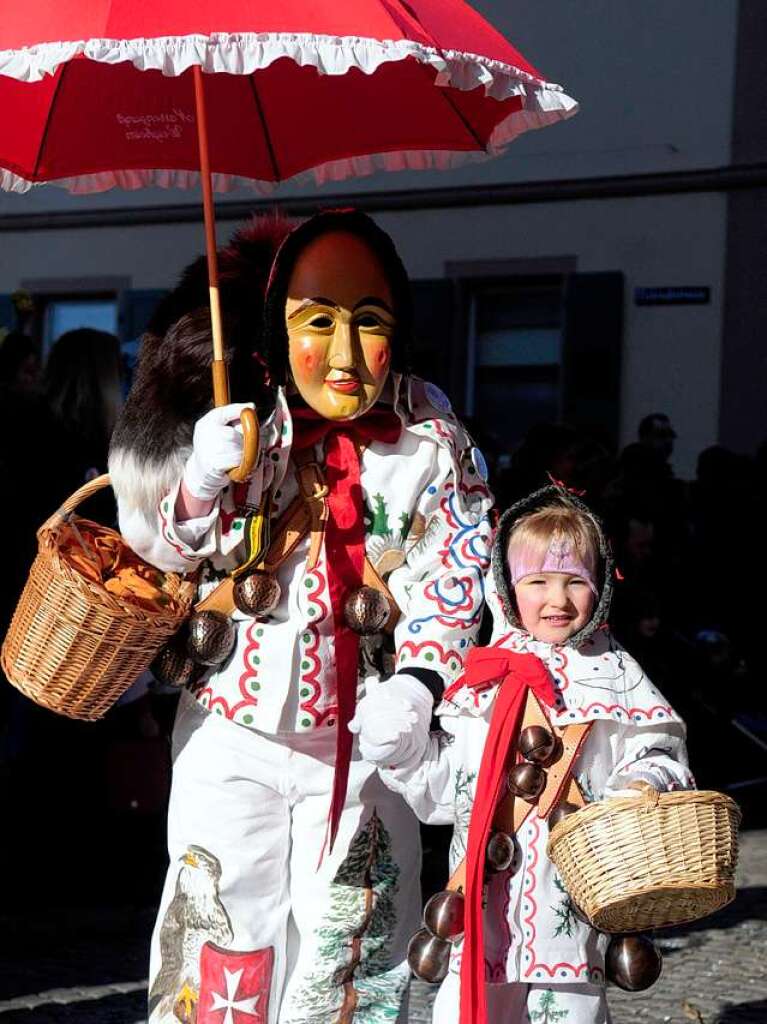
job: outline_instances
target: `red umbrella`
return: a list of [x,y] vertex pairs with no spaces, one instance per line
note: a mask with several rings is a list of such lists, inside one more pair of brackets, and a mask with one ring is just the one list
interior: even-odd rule
[[571,116],[578,107],[560,88],[545,81],[523,56],[462,0],[164,0],[33,0],[6,6],[0,26],[0,188],[22,192],[41,182],[55,182],[74,192],[100,191],[111,187],[192,186],[202,170],[213,319],[217,405],[227,400],[218,309],[211,189],[226,190],[244,181],[267,186],[311,171],[318,183],[366,174],[376,170],[448,168],[463,160],[498,155],[518,134]]

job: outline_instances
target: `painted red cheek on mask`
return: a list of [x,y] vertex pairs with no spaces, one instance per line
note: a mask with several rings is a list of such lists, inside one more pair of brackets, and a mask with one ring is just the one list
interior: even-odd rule
[[384,369],[389,363],[391,354],[389,346],[385,345],[377,348],[370,352],[369,356],[371,368],[379,371]]

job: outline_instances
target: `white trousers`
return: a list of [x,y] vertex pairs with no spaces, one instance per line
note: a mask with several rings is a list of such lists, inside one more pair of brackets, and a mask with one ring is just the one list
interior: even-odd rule
[[[611,1024],[604,988],[586,983],[559,985],[531,984],[521,983],[491,984],[486,985],[487,1003],[487,1019],[490,1024],[573,1024]],[[432,1024],[459,1024],[459,976],[451,971],[440,987],[433,1008]]]
[[174,769],[168,821],[169,870],[152,942],[149,1001],[150,1023],[239,1024],[383,1024],[405,1019],[409,974],[405,960],[407,942],[420,923],[420,842],[416,819],[400,797],[385,789],[374,768],[353,752],[346,803],[334,849],[318,864],[326,830],[335,759],[335,730],[277,739],[253,731],[204,710],[185,693],[181,700],[173,738]]

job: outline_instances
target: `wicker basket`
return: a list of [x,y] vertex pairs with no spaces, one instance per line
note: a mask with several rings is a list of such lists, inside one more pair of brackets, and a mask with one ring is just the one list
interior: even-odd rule
[[99,719],[150,664],[160,648],[179,628],[191,610],[196,585],[173,574],[166,574],[166,590],[175,601],[172,609],[152,611],[116,598],[101,585],[83,577],[61,556],[59,545],[61,528],[66,521],[89,526],[119,538],[118,534],[72,515],[77,505],[111,482],[106,474],[79,488],[38,531],[38,551],[2,647],[1,666],[10,682],[38,704],[71,718],[93,721]]
[[637,796],[595,802],[561,820],[551,831],[547,851],[573,900],[599,930],[610,933],[636,932],[681,924],[709,915],[734,899],[734,875],[737,858],[737,830],[741,815],[736,803],[722,794],[709,791],[683,791],[660,794],[650,789]]

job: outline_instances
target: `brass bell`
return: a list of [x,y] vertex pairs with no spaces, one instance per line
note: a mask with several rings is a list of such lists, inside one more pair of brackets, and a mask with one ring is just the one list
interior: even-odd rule
[[347,625],[355,632],[361,635],[369,635],[379,632],[388,620],[390,613],[389,601],[386,596],[374,587],[362,586],[350,594],[344,605],[344,615]]
[[542,765],[548,762],[555,751],[557,740],[554,734],[544,727],[539,725],[531,725],[523,729],[520,735],[518,744],[520,752],[528,761]]
[[190,684],[193,680],[197,671],[198,667],[188,654],[186,648],[187,637],[186,628],[181,633],[174,636],[159,652],[150,666],[150,670],[154,677],[163,685],[181,688]]
[[486,858],[488,867],[495,872],[506,871],[511,865],[514,857],[515,847],[513,838],[506,833],[498,830],[489,838],[486,850]]
[[207,666],[217,666],[224,662],[230,655],[235,645],[236,635],[235,627],[228,617],[216,611],[208,610],[195,613],[189,620],[188,627],[187,652],[194,661]]
[[456,941],[463,935],[464,925],[464,895],[459,892],[447,890],[437,893],[430,897],[424,908],[423,917],[423,923],[435,937],[448,941]]
[[233,597],[236,607],[244,614],[256,617],[264,617],[270,614],[279,604],[281,597],[281,587],[275,576],[268,572],[257,569],[234,584]]
[[539,797],[546,785],[546,773],[539,765],[526,762],[521,762],[510,769],[507,776],[507,785],[510,792],[514,795],[531,802]]
[[662,955],[655,944],[643,934],[613,936],[608,946],[605,961],[606,978],[624,991],[643,991],[651,987],[659,978],[662,968]]
[[577,806],[566,801],[561,801],[550,814],[548,820],[549,828],[550,832],[553,828],[567,817],[578,810]]
[[414,934],[408,945],[407,961],[411,971],[420,980],[430,984],[440,984],[447,975],[451,948],[450,943],[432,934],[428,929],[424,927]]

